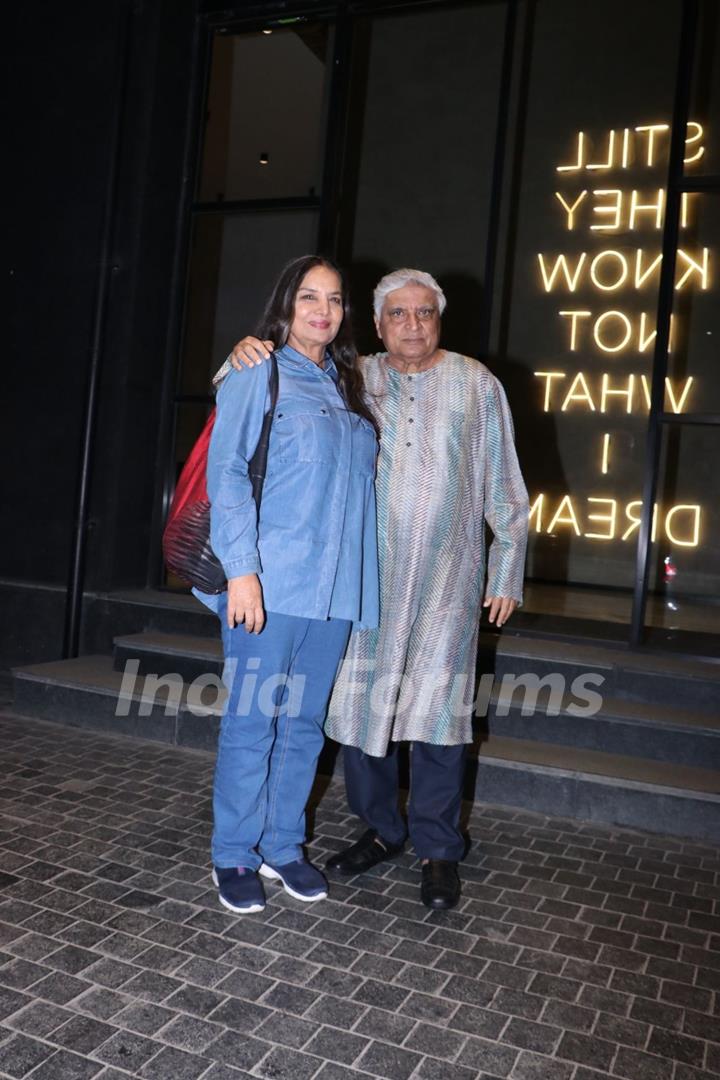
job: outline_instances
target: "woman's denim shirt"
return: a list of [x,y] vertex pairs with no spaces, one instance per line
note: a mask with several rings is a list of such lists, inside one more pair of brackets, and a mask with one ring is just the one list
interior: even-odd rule
[[[269,363],[228,374],[217,394],[217,413],[208,455],[207,486],[211,509],[211,545],[229,578],[256,572],[261,578],[265,610],[308,618],[325,619],[332,617],[351,620],[357,628],[376,628],[378,621],[378,585],[376,519],[374,481],[378,440],[370,422],[348,411],[337,386],[338,372],[330,355],[326,357],[323,369],[287,345],[278,350],[279,394],[270,436],[267,468],[258,523],[247,467],[257,445],[264,416],[269,407]],[[217,612],[220,598],[193,591],[206,604]]]

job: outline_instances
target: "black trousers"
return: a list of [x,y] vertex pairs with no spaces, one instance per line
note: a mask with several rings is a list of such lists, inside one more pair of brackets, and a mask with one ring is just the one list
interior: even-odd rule
[[444,746],[415,742],[410,744],[410,789],[407,827],[400,812],[398,803],[399,789],[398,744],[391,743],[389,752],[384,758],[372,757],[353,747],[343,746],[343,754],[348,803],[353,812],[384,839],[393,844],[403,843],[408,835],[418,857],[459,861],[464,854],[465,844],[459,826],[466,753],[466,745]]

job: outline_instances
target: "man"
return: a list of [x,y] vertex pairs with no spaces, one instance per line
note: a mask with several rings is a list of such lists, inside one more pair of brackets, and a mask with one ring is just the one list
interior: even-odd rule
[[[473,689],[480,607],[487,607],[490,622],[502,627],[521,600],[528,522],[528,500],[514,448],[512,420],[502,386],[483,364],[440,347],[441,318],[447,300],[431,274],[405,268],[384,276],[374,291],[375,327],[387,351],[363,358],[366,392],[382,433],[377,480],[381,600],[380,628],[353,633],[329,709],[325,732],[342,745],[349,806],[368,827],[358,841],[329,859],[327,870],[344,875],[358,874],[402,851],[408,836],[422,863],[421,898],[429,908],[452,908],[458,903],[461,887],[457,867],[466,849],[459,825],[467,743],[472,743]],[[407,827],[398,807],[398,743],[410,742],[411,776]],[[232,354],[236,366],[266,359],[274,343],[245,338]],[[485,521],[495,534],[488,553],[488,579],[485,587]]]

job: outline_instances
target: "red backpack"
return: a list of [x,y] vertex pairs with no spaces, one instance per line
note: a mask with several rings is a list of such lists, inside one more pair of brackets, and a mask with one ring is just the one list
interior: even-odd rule
[[[207,465],[209,446],[216,417],[216,409],[213,409],[181,472],[171,504],[162,540],[164,559],[169,570],[202,592],[216,595],[226,590],[227,584],[225,573],[210,544],[210,504],[207,491]],[[277,362],[273,354],[269,364],[270,407],[264,418],[258,445],[248,465],[248,473],[251,480],[253,497],[259,510],[266,469],[270,431],[278,396],[279,382]]]

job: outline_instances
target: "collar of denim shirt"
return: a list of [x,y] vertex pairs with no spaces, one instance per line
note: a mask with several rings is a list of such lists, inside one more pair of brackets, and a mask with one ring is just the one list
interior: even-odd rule
[[326,350],[322,369],[313,361],[287,344],[276,351],[276,355],[292,365],[307,371],[313,371],[320,376],[329,376],[337,384],[339,375],[330,351]]

